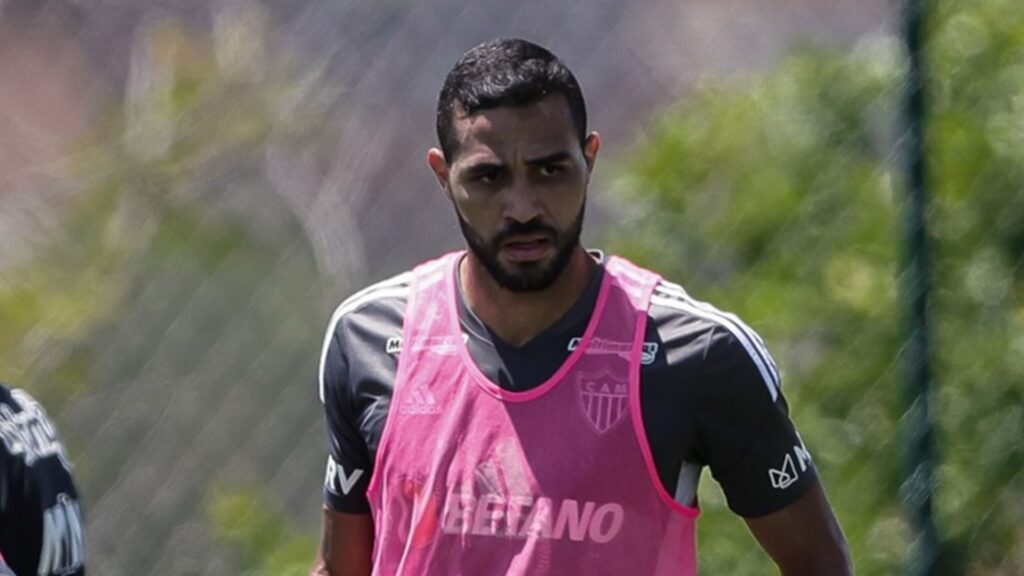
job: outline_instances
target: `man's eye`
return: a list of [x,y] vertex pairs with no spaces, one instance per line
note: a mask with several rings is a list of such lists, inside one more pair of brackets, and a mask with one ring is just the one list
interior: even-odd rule
[[543,176],[555,176],[565,171],[565,169],[562,165],[558,164],[545,164],[547,165],[542,165],[539,169],[540,174]]
[[500,170],[494,169],[492,170],[484,170],[476,173],[472,176],[471,180],[482,183],[489,184],[495,183],[501,178]]

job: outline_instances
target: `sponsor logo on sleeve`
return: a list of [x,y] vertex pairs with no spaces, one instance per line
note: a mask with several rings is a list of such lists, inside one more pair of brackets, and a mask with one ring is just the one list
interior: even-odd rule
[[778,469],[769,469],[769,474],[772,486],[777,489],[785,489],[797,481],[798,477],[791,453],[787,453],[782,466]]
[[352,490],[356,483],[364,473],[364,470],[356,468],[350,474],[346,472],[345,468],[334,461],[330,455],[328,458],[325,480],[325,487],[334,494],[348,495]]
[[801,472],[807,471],[808,466],[812,459],[811,456],[798,432],[797,434],[799,445],[794,445],[793,450],[800,468]]
[[[778,469],[769,469],[769,475],[772,487],[778,489],[786,489],[798,480],[800,473],[806,472],[811,461],[811,455],[807,450],[802,440],[798,436],[799,444],[793,446],[792,453],[786,453],[782,466]],[[799,472],[796,470],[799,465]]]

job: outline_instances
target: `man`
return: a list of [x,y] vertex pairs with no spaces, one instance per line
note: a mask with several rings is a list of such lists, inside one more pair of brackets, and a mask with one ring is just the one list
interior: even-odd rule
[[428,151],[427,162],[452,203],[469,251],[447,255],[353,295],[338,308],[330,322],[322,355],[320,389],[330,436],[322,543],[314,573],[338,576],[377,574],[652,575],[696,573],[694,530],[697,480],[702,466],[709,466],[729,501],[785,575],[850,573],[845,542],[816,476],[810,455],[788,419],[775,365],[759,337],[738,319],[692,299],[683,289],[623,260],[584,250],[579,243],[588,183],[601,144],[597,133],[587,133],[584,101],[574,75],[547,50],[522,40],[497,40],[466,52],[449,74],[440,95],[436,122],[441,148]]
[[42,406],[23,390],[9,389],[0,382],[0,575],[10,573],[29,576],[80,576],[84,574],[83,527],[77,493],[71,474],[71,468],[54,427]]

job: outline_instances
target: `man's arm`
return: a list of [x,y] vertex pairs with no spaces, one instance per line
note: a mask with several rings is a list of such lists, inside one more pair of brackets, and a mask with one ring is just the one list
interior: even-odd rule
[[701,385],[694,387],[696,405],[702,409],[696,415],[704,438],[700,451],[725,492],[730,508],[745,520],[754,536],[785,576],[849,575],[851,568],[846,542],[820,483],[809,451],[790,420],[775,363],[756,334],[734,317],[728,331],[720,329],[712,333],[704,363]]
[[334,312],[326,330],[319,369],[319,394],[325,410],[328,444],[328,453],[323,488],[322,539],[311,573],[315,576],[365,576],[370,574],[374,532],[366,491],[373,473],[375,453],[371,449],[384,426],[397,365],[397,351],[391,344],[402,334],[403,316],[411,276],[401,275],[358,292],[344,301]]
[[322,536],[315,566],[311,572],[311,576],[370,576],[372,567],[372,552],[374,533],[372,518],[369,514],[348,514],[334,511],[325,507],[323,513]]
[[820,484],[815,483],[797,500],[778,511],[757,518],[745,518],[747,525],[760,544],[778,566],[784,576],[847,576],[853,573],[846,541]]

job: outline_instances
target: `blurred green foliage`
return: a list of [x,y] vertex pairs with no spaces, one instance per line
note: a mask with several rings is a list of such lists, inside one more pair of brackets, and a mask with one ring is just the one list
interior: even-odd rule
[[[132,546],[118,558],[124,573],[181,573],[164,546],[182,526],[206,521],[219,557],[237,558],[247,574],[306,574],[314,556],[315,541],[290,529],[281,506],[261,484],[229,489],[221,477],[228,462],[243,462],[261,478],[276,474],[311,424],[294,407],[315,406],[315,356],[325,300],[313,252],[299,218],[266,178],[267,147],[300,154],[316,148],[329,108],[317,68],[299,59],[259,60],[259,11],[236,18],[251,27],[234,31],[247,42],[243,56],[215,58],[214,39],[170,20],[155,22],[140,35],[126,103],[106,113],[95,133],[70,155],[69,171],[80,189],[59,212],[59,234],[0,281],[0,358],[5,380],[31,391],[55,414],[83,391],[103,405],[100,422],[76,436],[74,426],[61,427],[71,455],[89,454],[76,462],[76,477],[85,494],[89,517],[117,514],[102,503],[139,496],[130,489],[131,477],[143,471],[159,479],[180,475],[171,487],[158,483],[141,496],[113,507],[137,507]],[[112,535],[93,531],[93,541],[108,542]]]
[[110,188],[103,188],[77,201],[68,214],[65,234],[47,248],[39,258],[20,267],[9,276],[12,280],[0,286],[0,317],[4,318],[4,329],[0,331],[0,365],[4,366],[3,378],[16,385],[28,387],[37,398],[51,410],[57,410],[66,400],[86,386],[92,353],[78,344],[113,314],[128,282],[124,264],[135,248],[116,239],[116,221],[109,216],[114,210],[115,194]]
[[[763,335],[780,362],[791,411],[814,457],[850,543],[858,574],[898,574],[911,538],[899,508],[900,450],[898,442],[901,316],[896,289],[901,264],[899,219],[903,193],[901,167],[896,150],[900,89],[905,69],[900,45],[891,39],[865,41],[847,54],[803,46],[774,70],[755,79],[736,83],[707,82],[660,118],[620,165],[614,200],[628,217],[611,235],[613,248],[681,282],[693,295],[740,314]],[[928,216],[934,251],[932,319],[936,417],[939,433],[937,517],[947,550],[942,564],[949,574],[1018,574],[1024,567],[1024,323],[1024,13],[1010,0],[932,2],[927,50],[930,98],[928,142],[932,207]],[[773,568],[739,520],[730,514],[719,491],[703,482],[700,554],[703,574],[766,574]]]
[[216,538],[237,550],[240,558],[240,574],[247,576],[308,576],[316,552],[317,540],[313,535],[301,535],[291,524],[280,504],[266,489],[259,486],[218,486],[212,486],[207,499],[206,513]]

